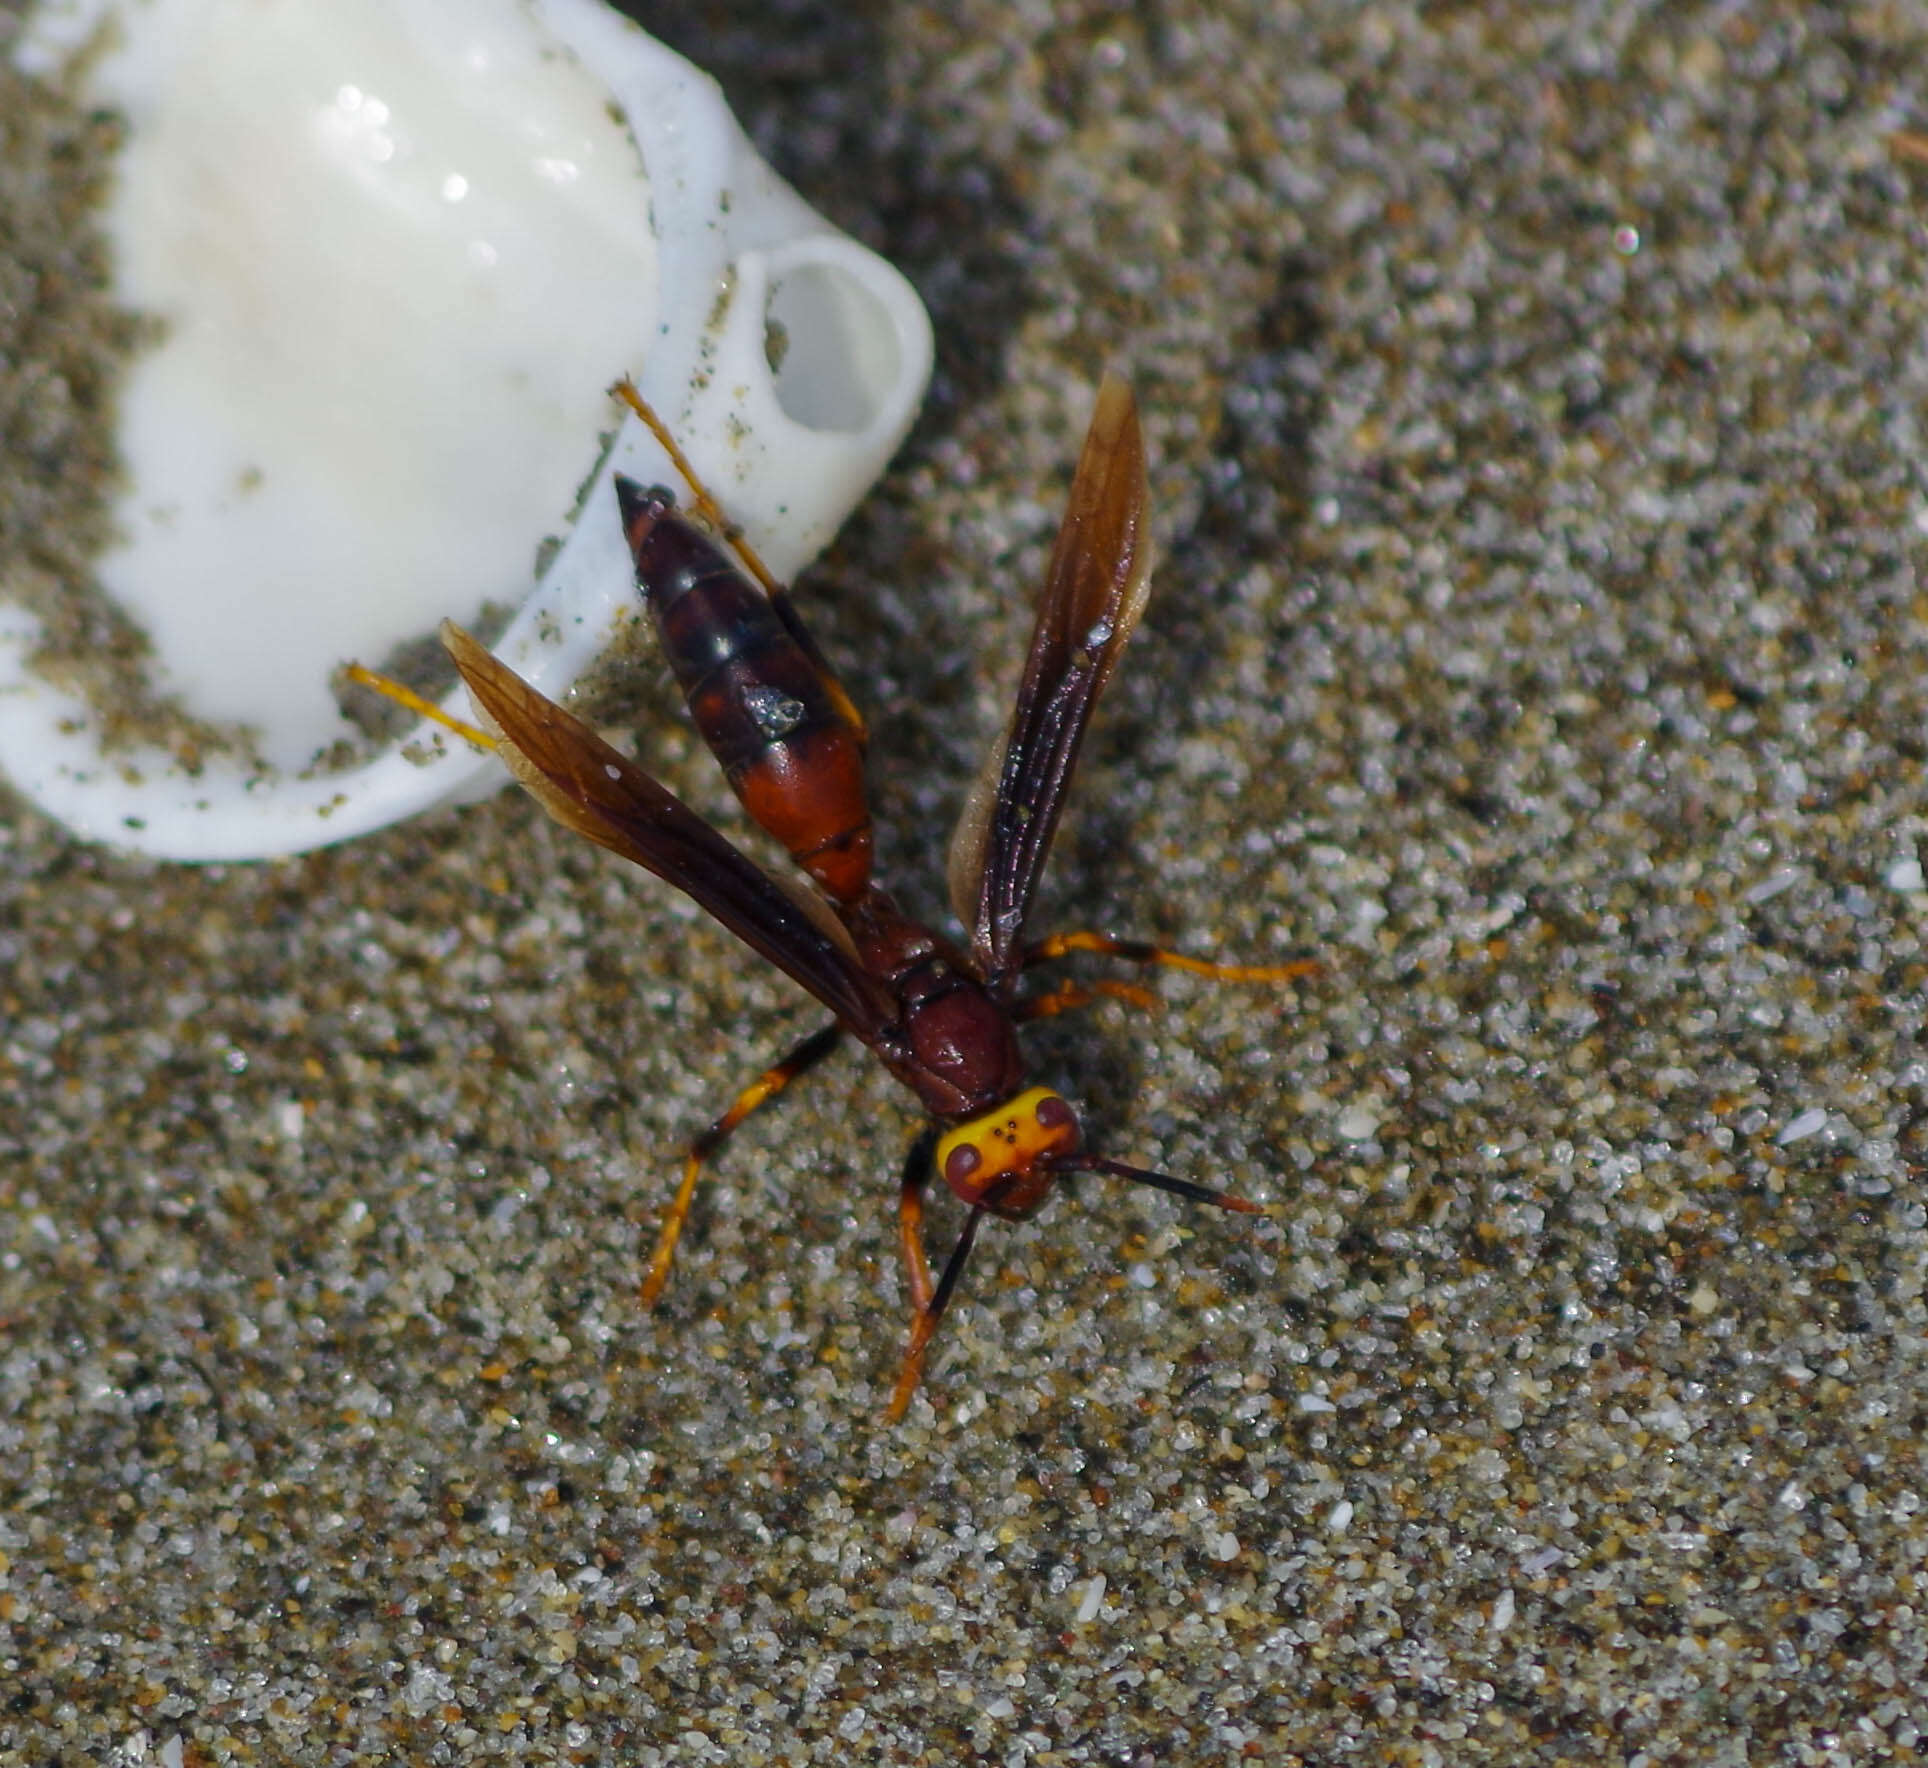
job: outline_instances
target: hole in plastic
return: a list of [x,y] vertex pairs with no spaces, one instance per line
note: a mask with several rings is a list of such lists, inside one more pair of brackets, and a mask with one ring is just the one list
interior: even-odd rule
[[857,276],[839,263],[816,261],[789,267],[773,280],[766,308],[776,397],[784,413],[795,422],[816,430],[859,434],[870,428],[901,385],[903,365],[898,331],[888,306]]

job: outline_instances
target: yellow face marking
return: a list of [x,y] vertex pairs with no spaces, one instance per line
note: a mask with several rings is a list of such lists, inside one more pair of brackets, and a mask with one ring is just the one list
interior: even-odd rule
[[1052,1173],[1040,1163],[1050,1156],[1071,1153],[1081,1141],[1075,1115],[1068,1103],[1051,1089],[1036,1086],[944,1134],[935,1151],[935,1167],[962,1202],[994,1208],[997,1213],[1022,1213],[1034,1207],[1048,1189]]

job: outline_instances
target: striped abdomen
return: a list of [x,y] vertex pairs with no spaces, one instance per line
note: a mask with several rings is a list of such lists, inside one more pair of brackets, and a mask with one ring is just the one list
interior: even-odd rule
[[637,581],[695,723],[746,810],[834,900],[850,902],[864,892],[870,880],[872,839],[863,775],[864,732],[854,709],[801,631],[705,534],[677,511],[672,493],[660,487],[646,490],[618,474],[616,484]]

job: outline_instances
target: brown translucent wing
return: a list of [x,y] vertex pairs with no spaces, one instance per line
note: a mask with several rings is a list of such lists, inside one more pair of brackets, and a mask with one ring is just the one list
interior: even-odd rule
[[441,636],[479,708],[500,738],[498,754],[556,822],[658,875],[688,895],[720,923],[815,996],[855,1035],[871,1043],[893,1016],[889,993],[862,969],[847,936],[831,917],[794,896],[630,759],[601,739],[591,728],[525,682],[464,630],[445,622]]
[[1089,716],[1143,610],[1149,586],[1149,540],[1144,530],[1147,484],[1142,440],[1132,393],[1120,376],[1107,374],[1098,397],[1038,606],[1038,617],[1010,725],[968,800],[952,844],[949,877],[953,908],[971,932],[980,973],[995,991],[1007,987],[1019,967],[1024,925],[1045,863]]

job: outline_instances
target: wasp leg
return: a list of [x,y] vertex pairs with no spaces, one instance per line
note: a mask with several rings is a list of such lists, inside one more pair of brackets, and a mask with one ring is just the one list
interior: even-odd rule
[[812,1034],[741,1092],[726,1112],[694,1141],[685,1160],[681,1181],[659,1234],[641,1286],[642,1305],[653,1306],[666,1283],[676,1247],[691,1208],[696,1185],[703,1166],[745,1119],[830,1053],[842,1039],[842,1026],[833,1023]]
[[937,1138],[936,1128],[927,1128],[916,1137],[907,1153],[900,1182],[899,1217],[900,1241],[912,1311],[911,1336],[888,1409],[887,1417],[893,1424],[900,1421],[921,1378],[925,1350],[936,1325],[929,1308],[935,1292],[922,1235],[923,1195]]
[[497,741],[485,732],[453,716],[400,682],[352,662],[343,671],[351,681],[371,689],[422,718],[441,726],[481,750],[491,753],[498,748]]
[[663,448],[689,490],[695,511],[727,542],[765,593],[775,599],[783,598],[783,590],[744,537],[740,526],[730,521],[698,475],[668,427],[626,377],[616,383],[608,390],[635,414]]
[[1087,1005],[1100,996],[1121,999],[1134,1006],[1149,1010],[1158,1008],[1163,1003],[1151,991],[1138,985],[1111,980],[1100,980],[1087,984],[1067,983],[1046,993],[1015,1003],[1011,1010],[1013,1018],[1021,1023],[1055,1016]]
[[900,1187],[900,1237],[912,1307],[911,1335],[887,1411],[890,1423],[900,1422],[920,1382],[927,1348],[943,1315],[971,1249],[984,1210],[972,1209],[938,1281],[933,1285],[922,1234],[923,1194],[939,1132],[933,1126],[918,1135],[907,1155]]
[[730,546],[749,574],[763,590],[779,620],[819,672],[841,719],[848,724],[860,743],[867,742],[867,724],[795,610],[787,588],[775,579],[744,535],[741,526],[729,520],[666,425],[627,377],[617,382],[608,390],[634,413],[663,448],[688,489],[693,510]]
[[1246,983],[1288,982],[1317,972],[1321,967],[1316,960],[1304,959],[1278,965],[1237,965],[1196,958],[1141,941],[1126,940],[1087,930],[1052,935],[1027,947],[1022,957],[1025,968],[1076,952],[1093,952],[1117,957],[1129,962],[1174,968],[1223,982]]

